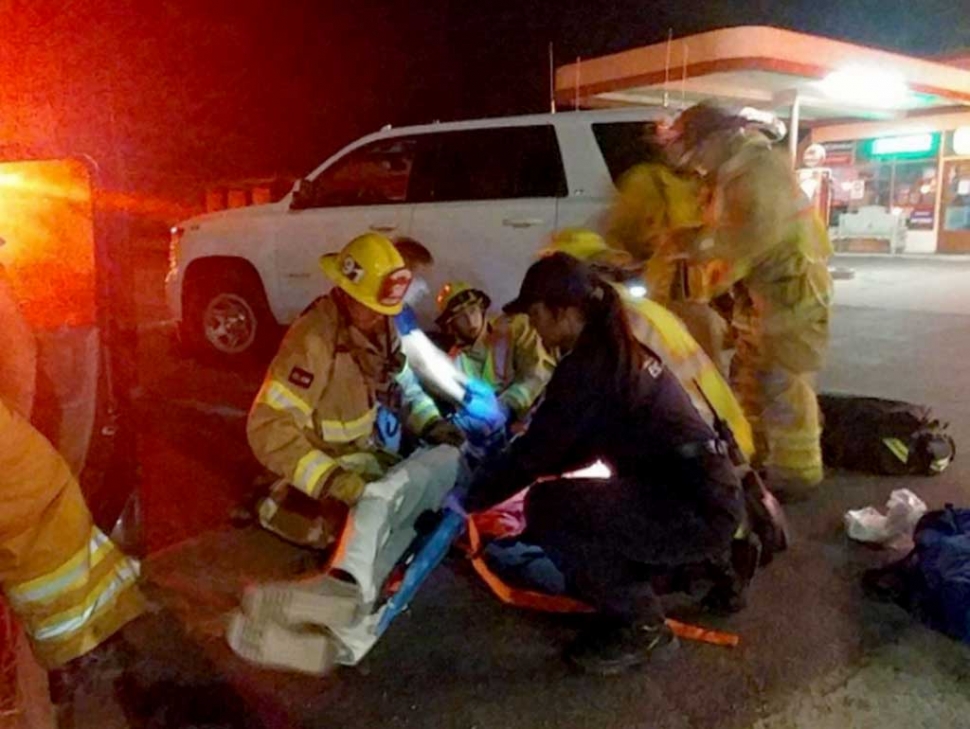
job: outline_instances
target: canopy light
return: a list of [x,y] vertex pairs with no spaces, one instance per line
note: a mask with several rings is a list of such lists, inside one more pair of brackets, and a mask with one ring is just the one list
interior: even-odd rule
[[855,106],[868,106],[880,108],[893,108],[905,105],[909,98],[909,89],[901,75],[883,70],[860,68],[848,68],[829,73],[819,84],[825,94],[831,98]]

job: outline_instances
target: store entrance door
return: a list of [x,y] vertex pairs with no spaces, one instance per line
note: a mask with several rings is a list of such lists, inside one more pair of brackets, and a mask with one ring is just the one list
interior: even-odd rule
[[944,162],[944,167],[938,252],[943,253],[970,253],[970,160],[953,160]]

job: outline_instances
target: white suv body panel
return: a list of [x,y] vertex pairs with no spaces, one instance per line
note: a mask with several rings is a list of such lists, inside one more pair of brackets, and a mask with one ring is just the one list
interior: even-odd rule
[[[427,245],[437,259],[430,283],[433,291],[446,280],[463,279],[485,289],[499,306],[515,294],[525,270],[555,229],[578,226],[600,229],[615,188],[591,126],[597,122],[654,122],[665,113],[659,107],[522,116],[385,129],[359,139],[334,154],[307,177],[313,180],[352,152],[375,141],[445,132],[552,125],[558,142],[567,188],[565,197],[390,204],[298,209],[291,209],[292,191],[279,202],[211,213],[185,221],[175,265],[165,280],[169,311],[175,320],[182,317],[182,285],[191,262],[216,256],[241,258],[250,263],[260,275],[272,315],[282,324],[290,323],[311,300],[329,288],[316,262],[323,253],[336,251],[354,237],[369,230],[380,230],[391,237],[408,235]],[[432,295],[418,309],[426,323],[433,303]]]

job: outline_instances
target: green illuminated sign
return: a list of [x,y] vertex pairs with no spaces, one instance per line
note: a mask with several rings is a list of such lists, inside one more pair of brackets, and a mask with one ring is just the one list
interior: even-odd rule
[[941,136],[937,133],[924,132],[898,136],[877,138],[868,141],[864,146],[869,157],[876,158],[922,158],[935,156],[938,150]]

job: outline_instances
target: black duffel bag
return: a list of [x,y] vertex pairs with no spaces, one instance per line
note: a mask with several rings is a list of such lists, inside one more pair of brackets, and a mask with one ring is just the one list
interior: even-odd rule
[[915,404],[878,398],[836,394],[822,394],[818,399],[824,422],[822,438],[823,459],[827,466],[867,472],[882,475],[937,475],[947,468],[954,458],[956,450],[953,438],[946,432],[949,425],[933,418],[929,407]]

